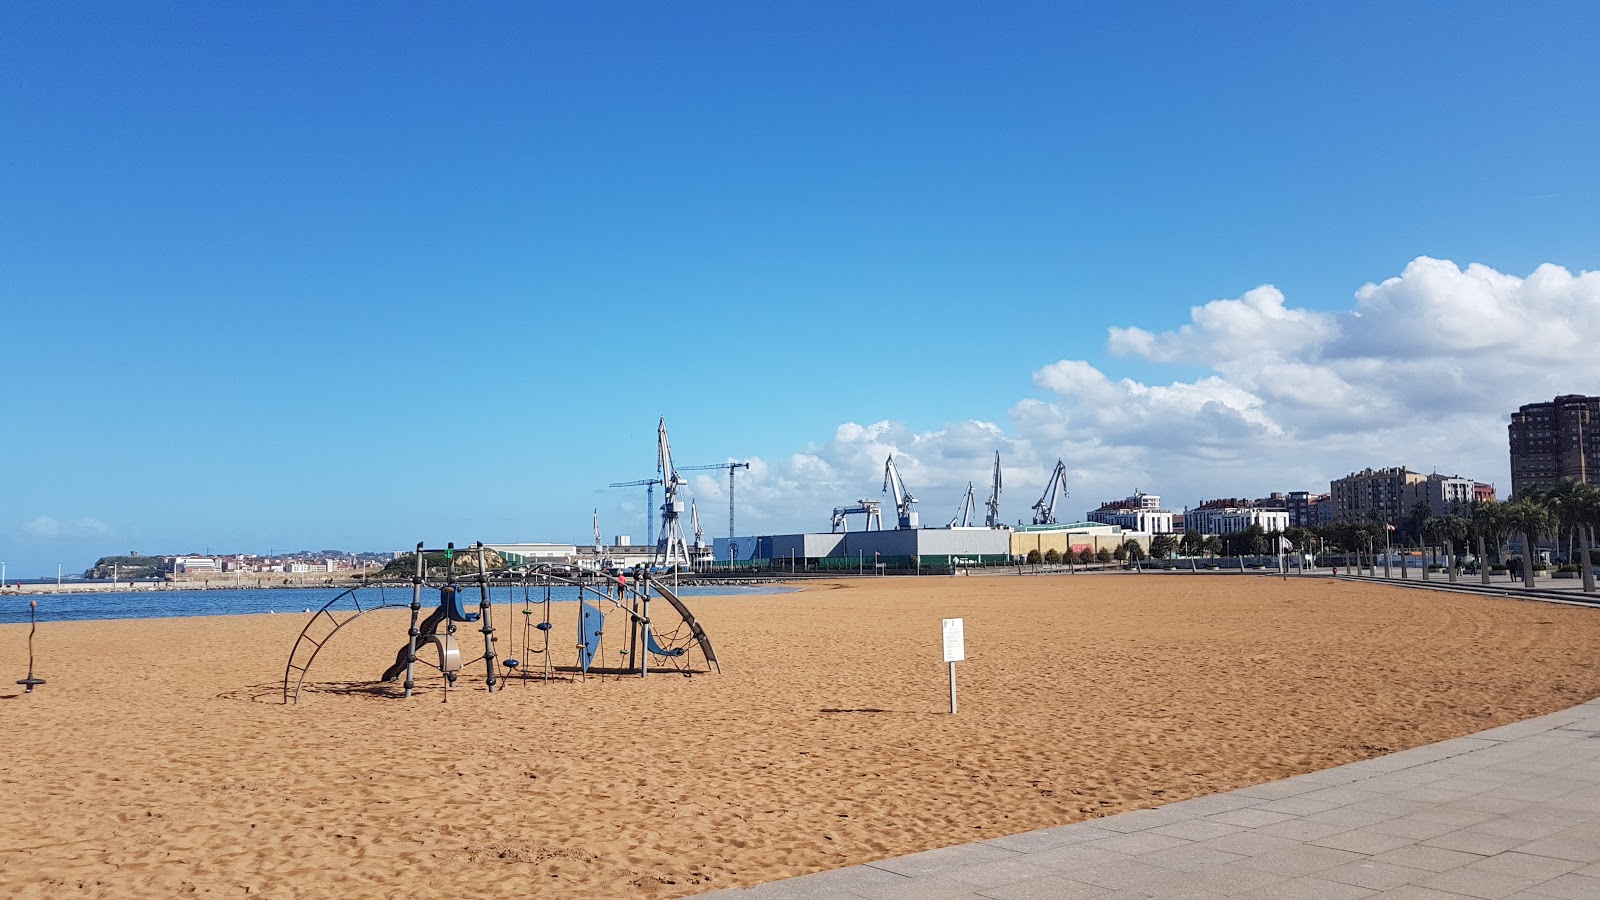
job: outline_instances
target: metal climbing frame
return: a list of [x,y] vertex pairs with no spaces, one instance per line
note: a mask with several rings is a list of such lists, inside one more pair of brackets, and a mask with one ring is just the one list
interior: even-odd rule
[[[327,602],[302,629],[292,649],[285,672],[283,686],[284,703],[297,703],[306,674],[319,652],[337,632],[356,619],[375,610],[403,606],[398,600],[391,600],[382,583],[377,584],[378,602],[363,602],[359,591],[371,591],[370,587],[357,587],[346,590]],[[293,694],[289,688],[293,678]]]

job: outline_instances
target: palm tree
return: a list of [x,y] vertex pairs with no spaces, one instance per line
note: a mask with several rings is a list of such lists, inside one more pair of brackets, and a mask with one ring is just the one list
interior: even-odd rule
[[1486,548],[1486,541],[1493,549],[1496,562],[1503,560],[1502,551],[1505,538],[1506,527],[1504,511],[1504,504],[1493,501],[1474,502],[1468,518],[1472,534],[1475,539],[1479,563],[1480,579],[1483,584],[1489,584],[1490,578]]
[[1522,573],[1525,587],[1532,589],[1534,580],[1533,561],[1537,552],[1538,538],[1552,530],[1557,522],[1551,512],[1540,500],[1535,492],[1525,491],[1523,495],[1505,507],[1505,517],[1509,529],[1521,535],[1525,541],[1522,565]]
[[1574,523],[1578,533],[1581,573],[1583,581],[1583,590],[1587,593],[1593,593],[1596,589],[1592,563],[1592,553],[1595,537],[1595,525],[1600,519],[1600,487],[1585,483],[1577,483],[1571,493],[1571,505]]
[[1458,580],[1459,560],[1457,548],[1465,543],[1468,532],[1468,521],[1459,515],[1453,514],[1437,519],[1436,534],[1445,546],[1448,579],[1452,584]]

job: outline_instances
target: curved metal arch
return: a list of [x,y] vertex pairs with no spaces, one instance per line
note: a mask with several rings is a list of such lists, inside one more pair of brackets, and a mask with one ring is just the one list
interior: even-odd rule
[[[670,604],[690,628],[692,636],[700,647],[707,663],[721,673],[720,663],[708,635],[688,607],[677,594],[669,589],[657,578],[646,578],[645,583]],[[551,582],[578,588],[580,598],[584,597],[584,591],[593,594],[596,599],[606,600],[633,617],[633,612],[620,604],[608,594],[588,584],[542,572],[529,573],[534,577]],[[635,581],[631,583],[636,586],[639,582]]]
[[[297,704],[306,674],[320,651],[342,628],[368,613],[381,609],[406,608],[410,600],[391,602],[381,583],[378,587],[380,600],[377,604],[363,606],[357,592],[372,586],[354,587],[347,589],[324,604],[304,626],[293,647],[285,671],[283,688],[284,704]],[[355,611],[341,619],[329,610],[348,596],[355,603]],[[309,636],[313,627],[324,618],[332,623],[332,627],[318,639]],[[296,661],[303,643],[312,647],[303,665],[297,665]],[[297,670],[299,674],[295,681],[292,699],[289,688],[290,679]]]

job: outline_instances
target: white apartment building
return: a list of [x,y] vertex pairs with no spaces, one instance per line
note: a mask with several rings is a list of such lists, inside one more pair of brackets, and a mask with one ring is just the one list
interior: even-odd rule
[[1120,501],[1106,501],[1100,508],[1087,513],[1087,521],[1121,527],[1125,530],[1150,534],[1161,533],[1172,533],[1174,529],[1174,513],[1162,508],[1159,495],[1151,495],[1136,490],[1134,494]]

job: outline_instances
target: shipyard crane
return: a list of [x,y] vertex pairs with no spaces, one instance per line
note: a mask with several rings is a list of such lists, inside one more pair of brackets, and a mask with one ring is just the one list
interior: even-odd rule
[[694,471],[727,469],[729,479],[729,547],[730,559],[736,555],[735,534],[735,474],[738,469],[750,470],[750,462],[731,461],[725,463],[682,467],[679,471]]
[[696,501],[691,498],[690,507],[691,530],[694,536],[693,548],[697,551],[703,550],[704,546],[704,533],[699,521]]
[[678,489],[688,483],[673,465],[669,439],[663,416],[658,422],[658,474],[663,485],[664,501],[661,507],[661,539],[655,546],[654,562],[663,566],[688,565],[689,559],[680,519],[685,504],[678,498]]
[[645,486],[647,493],[647,501],[645,509],[647,524],[647,546],[654,546],[655,541],[654,522],[654,487],[663,483],[660,478],[611,483],[609,487],[615,488]]
[[963,528],[970,527],[976,504],[973,483],[969,481],[963,500],[956,514],[952,519],[947,527],[952,528]]
[[853,507],[835,507],[832,514],[832,532],[848,532],[847,516],[855,514],[863,514],[868,518],[864,530],[882,530],[881,501],[863,499],[857,501],[857,505]]
[[990,528],[997,528],[1001,527],[999,515],[999,499],[1002,483],[1002,479],[1000,459],[1000,454],[996,450],[992,491],[986,504],[987,508],[986,526]]
[[602,550],[603,546],[601,532],[598,523],[598,511],[596,507],[594,510],[593,533],[594,549],[597,559]]
[[915,505],[918,501],[905,487],[891,454],[886,460],[883,489],[885,493],[892,493],[897,515],[897,529],[916,529],[920,527],[919,516],[915,509]]
[[1066,485],[1066,469],[1063,461],[1059,459],[1046,486],[1043,496],[1032,506],[1035,511],[1033,518],[1033,525],[1048,525],[1057,524],[1056,511],[1059,500],[1069,495]]

